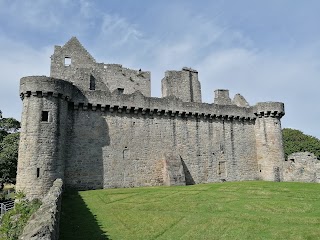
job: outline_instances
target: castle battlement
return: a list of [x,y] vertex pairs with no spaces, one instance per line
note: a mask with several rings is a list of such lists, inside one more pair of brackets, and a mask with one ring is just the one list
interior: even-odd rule
[[250,106],[242,95],[236,94],[232,100],[227,89],[216,89],[213,103],[203,103],[201,97],[201,86],[197,70],[185,67],[180,70],[166,71],[162,83],[162,97],[151,97],[151,73],[147,71],[128,69],[119,64],[98,63],[74,36],[63,46],[55,46],[51,61],[50,77],[42,76],[23,77],[20,82],[20,95],[23,103],[22,126],[19,153],[17,184],[17,190],[24,190],[29,198],[43,196],[56,178],[62,178],[68,188],[86,189],[167,185],[179,185],[211,182],[251,180],[258,179],[276,181],[282,180],[282,162],[284,158],[282,145],[281,124],[280,119],[285,114],[283,103],[273,102],[263,102]]

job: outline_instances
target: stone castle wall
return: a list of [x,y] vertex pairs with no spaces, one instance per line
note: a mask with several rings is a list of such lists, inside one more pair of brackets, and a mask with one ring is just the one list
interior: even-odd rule
[[75,37],[61,47],[56,46],[51,65],[51,77],[26,77],[21,80],[20,93],[23,103],[22,127],[19,154],[17,189],[25,191],[30,198],[43,196],[56,178],[63,178],[66,186],[81,189],[191,184],[222,181],[235,181],[259,179],[277,181],[282,179],[283,152],[280,120],[284,113],[283,103],[272,102],[260,103],[250,107],[244,98],[238,94],[231,101],[228,90],[216,90],[213,104],[201,103],[201,90],[197,71],[189,68],[184,68],[180,71],[167,71],[162,82],[163,98],[150,97],[150,72],[127,69],[117,64],[109,64],[97,63]]
[[[104,112],[79,109],[73,111],[71,115],[73,126],[68,135],[68,142],[70,146],[66,163],[65,176],[67,186],[85,189],[91,188],[128,187],[163,185],[164,181],[161,171],[166,154],[173,152],[175,156],[183,161],[185,175],[189,176],[190,180],[187,184],[211,182],[216,182],[224,179],[228,181],[249,180],[258,179],[254,130],[254,121],[249,121],[219,118],[211,118],[183,117],[167,115],[145,114],[141,112],[133,113],[120,112],[116,111],[112,112],[108,111]],[[219,169],[219,163],[224,170]]]

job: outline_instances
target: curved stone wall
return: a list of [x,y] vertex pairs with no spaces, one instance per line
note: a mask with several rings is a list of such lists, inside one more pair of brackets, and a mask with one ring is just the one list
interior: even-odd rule
[[46,77],[26,77],[21,80],[21,94],[23,101],[23,109],[21,125],[18,166],[17,169],[17,181],[16,190],[24,192],[29,199],[36,198],[42,198],[47,192],[52,185],[53,181],[58,178],[64,178],[65,152],[66,134],[68,107],[68,100],[71,96],[72,92],[72,84],[65,81]]

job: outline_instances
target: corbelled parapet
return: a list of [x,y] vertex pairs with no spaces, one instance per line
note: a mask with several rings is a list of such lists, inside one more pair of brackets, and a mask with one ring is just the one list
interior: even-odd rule
[[178,98],[172,96],[164,98],[146,97],[138,91],[131,94],[120,94],[115,91],[111,93],[110,91],[96,91],[92,92],[85,92],[81,95],[74,94],[72,100],[73,109],[79,110],[77,109],[107,112],[115,112],[131,114],[135,114],[165,116],[188,118],[189,117],[194,117],[204,119],[210,119],[215,118],[224,119],[253,120],[257,117],[253,113],[253,108],[245,108],[234,105],[221,105],[204,103],[190,102],[185,102]]
[[285,115],[284,103],[278,102],[258,102],[254,107],[254,114],[258,117],[275,117],[280,118]]
[[73,93],[75,89],[74,88],[73,84],[70,82],[59,79],[54,78],[45,76],[27,76],[29,77],[25,77],[21,78],[20,83],[20,90],[19,90],[21,98],[32,95],[34,96],[41,95],[45,95],[43,96],[50,95],[67,99],[67,100],[71,99]]

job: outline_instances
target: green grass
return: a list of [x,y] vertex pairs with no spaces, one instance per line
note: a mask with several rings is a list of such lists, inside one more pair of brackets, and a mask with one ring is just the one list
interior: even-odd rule
[[161,239],[165,240],[172,239],[272,239],[320,239],[320,184],[304,183],[244,182],[228,182],[224,183],[206,184],[187,186],[96,190],[64,193],[60,229],[60,239],[144,239]]

